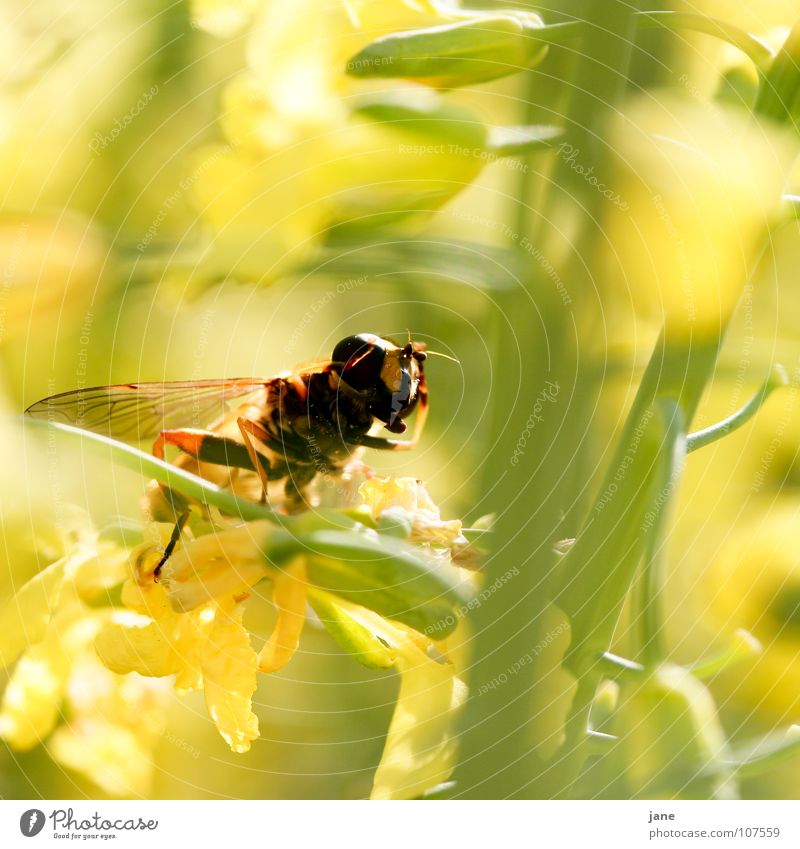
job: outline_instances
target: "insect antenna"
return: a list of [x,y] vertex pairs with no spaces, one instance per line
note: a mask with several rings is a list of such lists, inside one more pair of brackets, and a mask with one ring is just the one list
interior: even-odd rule
[[447,354],[440,352],[430,350],[426,348],[425,353],[428,355],[438,356],[447,359],[456,363],[460,365],[460,360]]

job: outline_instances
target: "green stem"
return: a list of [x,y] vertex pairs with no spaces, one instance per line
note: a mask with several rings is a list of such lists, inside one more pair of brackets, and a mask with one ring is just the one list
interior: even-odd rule
[[[700,14],[668,11],[642,11],[633,13],[636,24],[642,28],[665,28],[673,31],[688,30],[708,35],[725,41],[743,52],[754,64],[760,70],[767,68],[773,60],[773,53],[767,45],[754,35],[722,20]],[[528,36],[534,39],[553,46],[564,46],[572,44],[577,36],[586,34],[592,26],[583,21],[570,21],[562,23],[546,25],[538,29],[528,32]]]
[[794,123],[798,109],[798,100],[800,96],[800,20],[795,25],[766,73],[762,77],[754,109],[755,113],[786,124]]
[[646,666],[653,666],[665,657],[661,595],[663,579],[662,559],[663,555],[663,531],[669,512],[668,508],[674,498],[674,491],[683,467],[685,456],[685,435],[680,408],[675,405],[668,419],[670,426],[666,437],[667,445],[663,457],[660,478],[662,486],[657,495],[653,510],[652,525],[646,535],[639,599],[640,634],[642,655]]
[[747,56],[760,71],[768,67],[773,58],[773,52],[765,43],[755,36],[725,21],[700,14],[668,11],[642,12],[636,19],[641,27],[663,27],[672,30],[688,30],[708,35],[725,41],[738,49]]
[[[580,228],[579,248],[563,267],[562,276],[570,281],[571,302],[564,304],[539,264],[528,251],[519,250],[526,261],[521,277],[526,287],[495,295],[505,325],[498,341],[497,362],[504,363],[504,375],[489,399],[495,417],[488,435],[487,496],[479,509],[497,514],[497,524],[485,570],[487,583],[501,577],[513,563],[520,571],[470,614],[473,637],[470,680],[474,694],[482,681],[490,681],[546,637],[552,627],[545,583],[556,559],[553,545],[560,528],[575,527],[565,513],[580,509],[586,470],[595,464],[595,447],[586,436],[595,409],[596,375],[583,364],[594,359],[585,346],[596,341],[582,335],[581,327],[592,312],[596,282],[590,270],[594,246],[606,243],[595,213],[601,199],[562,159],[555,157],[547,195],[535,181],[537,169],[529,169],[515,220],[509,224],[519,235],[534,239],[546,256],[561,246],[549,243],[563,237],[553,222],[561,219],[562,204],[574,205],[575,226]],[[470,695],[462,715],[457,776],[459,795],[479,798],[548,797],[558,792],[551,768],[536,748],[532,701],[544,705],[551,697],[543,677],[546,660],[543,652],[503,686],[478,697]],[[599,169],[609,156],[598,135],[624,96],[634,32],[630,3],[617,0],[600,5],[592,0],[583,0],[575,13],[591,21],[582,44],[571,51],[562,51],[563,97],[548,106],[562,116],[570,139]],[[525,432],[539,392],[549,381],[558,386],[558,401],[540,423],[518,462],[512,460],[520,435]],[[541,90],[532,74],[530,91],[522,97],[535,108],[542,103]],[[532,113],[524,114],[520,123],[532,123]]]
[[741,427],[753,417],[773,391],[781,387],[789,385],[789,378],[783,366],[777,363],[760,389],[742,408],[716,424],[690,434],[686,438],[686,449],[687,453],[694,451],[718,440]]
[[43,430],[50,429],[71,439],[75,439],[98,450],[104,448],[108,450],[112,460],[155,480],[204,504],[216,507],[225,514],[238,517],[245,521],[265,519],[287,528],[294,524],[294,520],[290,517],[280,515],[266,506],[237,496],[208,481],[131,446],[102,435],[65,424],[27,417],[24,421],[26,426]]

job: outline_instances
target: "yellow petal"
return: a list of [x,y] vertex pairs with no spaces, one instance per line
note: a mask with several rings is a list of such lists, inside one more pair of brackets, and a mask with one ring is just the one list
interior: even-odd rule
[[[399,650],[398,665],[401,675],[400,691],[381,760],[375,775],[371,799],[405,799],[417,797],[430,788],[447,780],[454,766],[456,750],[455,718],[467,695],[466,685],[458,676],[457,666],[451,662],[440,663],[430,657],[410,637],[403,640]],[[458,631],[449,639],[454,645],[464,643]]]
[[126,549],[112,544],[102,543],[96,546],[96,555],[81,559],[72,572],[72,579],[82,600],[91,605],[109,604],[109,594],[112,589],[123,583],[128,576],[128,562],[129,554]]
[[176,673],[179,668],[179,661],[173,647],[178,626],[175,619],[156,621],[130,611],[117,611],[112,616],[111,622],[100,631],[95,642],[97,654],[109,670],[118,674],[125,674],[132,671],[151,677],[159,677]]
[[168,589],[170,605],[176,611],[190,611],[217,598],[238,595],[247,590],[268,574],[268,569],[262,552],[263,542],[270,530],[266,522],[254,522],[242,527],[205,535],[185,544],[170,558],[162,574],[162,582]]
[[28,751],[50,734],[58,720],[65,687],[71,673],[73,659],[76,649],[93,638],[95,627],[94,621],[85,619],[81,605],[70,604],[52,619],[39,642],[24,653],[17,664],[5,690],[0,708],[0,735],[16,749]]
[[420,490],[421,486],[415,478],[382,478],[374,477],[365,481],[359,488],[359,494],[372,511],[374,516],[379,516],[383,511],[393,507],[400,507],[410,512],[414,512],[420,507],[434,510],[438,519],[438,511],[426,495],[420,500]]
[[222,736],[234,752],[246,752],[250,747],[251,742],[258,737],[258,720],[252,710],[252,696],[257,686],[257,656],[250,645],[249,636],[241,623],[242,607],[238,605],[231,615],[219,609],[212,625],[202,660],[202,669],[206,703],[210,714]]
[[275,672],[288,663],[296,652],[306,616],[307,595],[308,589],[304,559],[301,559],[281,570],[277,571],[273,578],[273,601],[277,609],[278,617],[273,631],[259,655],[259,670],[266,673]]
[[8,667],[17,658],[26,646],[37,642],[42,638],[54,610],[57,606],[64,577],[66,557],[52,564],[25,583],[16,594],[0,611],[0,621],[2,625],[0,636],[0,668]]
[[58,720],[60,703],[69,669],[64,663],[53,663],[53,659],[39,644],[21,658],[6,688],[0,713],[0,734],[14,749],[25,751],[39,744],[52,731]]

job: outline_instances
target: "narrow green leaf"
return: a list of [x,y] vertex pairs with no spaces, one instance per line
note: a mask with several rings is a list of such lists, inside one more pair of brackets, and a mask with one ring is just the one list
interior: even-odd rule
[[700,14],[668,11],[646,11],[636,14],[637,24],[642,27],[662,27],[677,31],[684,30],[702,33],[722,40],[735,47],[746,55],[759,70],[769,65],[773,57],[772,50],[760,39],[748,32],[720,19]]
[[420,137],[420,141],[436,142],[459,149],[481,149],[485,146],[488,129],[472,110],[442,102],[438,97],[432,102],[427,98],[413,98],[405,93],[401,96],[374,98],[358,105],[353,112],[354,116],[381,123]]
[[99,451],[104,449],[108,458],[159,482],[204,504],[213,505],[228,515],[237,516],[247,521],[265,519],[284,526],[292,526],[293,518],[280,515],[264,505],[239,497],[204,479],[159,459],[134,447],[99,434],[68,425],[39,419],[27,418],[22,420],[27,427],[44,430],[50,428],[67,438],[82,442]]
[[325,628],[340,647],[368,669],[389,669],[395,664],[394,652],[366,627],[355,619],[343,606],[337,603],[331,594],[315,589],[311,589],[308,596],[310,604]]

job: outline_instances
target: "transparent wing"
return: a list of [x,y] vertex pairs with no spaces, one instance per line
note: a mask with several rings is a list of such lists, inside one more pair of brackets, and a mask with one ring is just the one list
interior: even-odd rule
[[224,414],[228,408],[227,402],[254,392],[268,385],[270,381],[256,378],[233,379],[111,385],[74,390],[48,397],[33,404],[26,410],[26,414],[42,419],[65,423],[114,438],[134,442],[153,438],[163,429],[183,427],[190,428],[204,428]]
[[303,362],[286,372],[282,372],[279,376],[296,375],[301,375],[328,371],[332,365],[332,361],[328,359],[315,360]]

